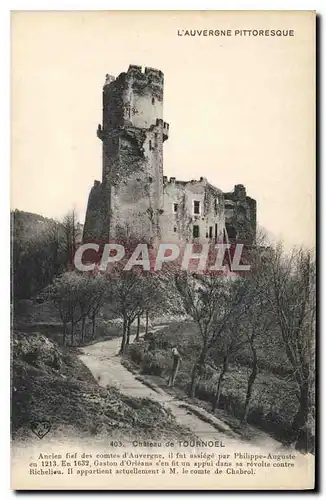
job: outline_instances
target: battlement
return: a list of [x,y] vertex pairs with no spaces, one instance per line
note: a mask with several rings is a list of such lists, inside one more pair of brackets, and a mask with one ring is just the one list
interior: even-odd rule
[[198,183],[204,184],[208,184],[207,178],[201,176],[199,180],[195,179],[193,179],[186,181],[176,180],[176,178],[171,176],[169,180],[167,177],[168,176],[164,176],[165,183],[172,184],[184,185],[191,184],[200,184]]
[[163,84],[164,79],[164,75],[162,71],[151,67],[145,67],[143,71],[142,66],[136,65],[129,65],[127,73],[122,73],[116,78],[114,75],[106,74],[104,83],[103,88],[107,87],[109,85],[113,82],[117,80],[121,81],[121,79],[123,80],[127,77],[132,77],[142,81],[145,83]]
[[246,190],[243,184],[238,184],[234,186],[234,192],[236,196],[241,197],[246,197]]
[[114,80],[115,82],[115,77],[112,75],[106,74],[105,79],[104,87],[111,84]]
[[129,65],[128,69],[128,73],[134,72],[138,73],[142,73],[142,66],[136,65],[131,65],[133,64]]
[[150,82],[163,84],[164,79],[164,75],[162,71],[154,68],[149,67],[145,67],[143,72],[143,70],[142,66],[136,65],[129,65],[127,73],[127,76],[131,76],[138,79]]
[[224,193],[225,199],[236,201],[246,200],[247,198],[246,189],[244,185],[242,184],[238,184],[234,186],[234,190],[233,191]]
[[151,76],[160,80],[163,80],[164,76],[163,72],[160,70],[153,68],[149,67],[145,67],[145,73],[146,75]]

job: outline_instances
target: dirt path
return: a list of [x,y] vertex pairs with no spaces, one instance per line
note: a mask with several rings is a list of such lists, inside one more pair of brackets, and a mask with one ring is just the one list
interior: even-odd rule
[[[119,337],[111,340],[97,343],[82,348],[83,354],[79,357],[91,371],[100,385],[106,387],[107,385],[114,386],[126,395],[152,399],[162,404],[165,408],[169,408],[175,417],[178,424],[188,428],[200,439],[221,441],[226,446],[235,446],[242,449],[243,447],[246,451],[253,446],[257,450],[257,444],[260,449],[266,449],[270,452],[281,448],[281,444],[266,436],[265,442],[253,443],[242,442],[238,436],[226,429],[226,425],[218,419],[208,414],[209,418],[213,420],[212,424],[195,415],[189,408],[185,407],[184,402],[177,400],[160,388],[153,389],[145,385],[121,364],[118,354],[121,340]],[[197,410],[203,413],[203,410],[193,405],[193,409]]]
[[147,397],[160,403],[166,408],[170,408],[179,424],[188,427],[199,437],[209,439],[218,439],[223,437],[218,433],[214,427],[207,423],[202,421],[196,416],[191,414],[184,408],[178,407],[182,402],[174,399],[168,394],[159,388],[157,392],[145,385],[121,364],[120,358],[117,354],[119,350],[121,340],[118,338],[108,341],[102,342],[88,346],[82,349],[84,354],[79,357],[91,371],[100,384],[105,387],[107,385],[114,386],[126,395],[137,397]]

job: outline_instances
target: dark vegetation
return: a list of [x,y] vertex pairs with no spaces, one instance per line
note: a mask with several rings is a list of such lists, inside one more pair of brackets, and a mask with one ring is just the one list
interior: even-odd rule
[[[259,347],[258,374],[252,391],[247,419],[248,424],[252,424],[269,433],[286,444],[294,439],[292,424],[297,408],[296,390],[294,383],[288,380],[291,372],[280,345],[279,356],[275,353],[275,358],[271,359],[270,352],[264,346]],[[179,397],[189,395],[190,385],[189,375],[192,369],[197,353],[200,348],[196,327],[193,322],[172,323],[153,334],[150,340],[130,345],[127,351],[127,356],[139,369],[141,374],[153,375],[162,379],[162,387],[166,384],[172,368],[172,361],[171,348],[177,343],[182,360],[176,381],[176,388],[180,390]],[[237,418],[232,422],[232,426],[241,426],[241,421],[246,398],[246,393],[251,364],[250,351],[245,346],[232,359],[224,378],[218,404],[216,409],[216,389],[219,378],[223,371],[223,362],[219,370],[213,369],[207,363],[195,390],[195,398],[208,403],[207,409],[214,410],[218,417],[229,422],[229,415]]]
[[11,212],[12,268],[13,287],[12,292],[13,303],[21,299],[29,299],[38,295],[54,278],[69,268],[76,248],[81,238],[82,227],[78,222],[74,211],[69,212],[62,220],[58,221],[27,212],[16,210]]
[[242,425],[252,423],[269,432],[284,442],[295,442],[298,449],[305,451],[314,451],[315,373],[314,363],[315,351],[315,263],[311,253],[302,249],[296,249],[288,255],[279,247],[264,249],[252,249],[251,272],[249,276],[224,279],[219,276],[183,273],[170,274],[169,283],[174,283],[174,308],[187,313],[190,323],[180,322],[153,335],[146,342],[128,347],[128,357],[139,366],[142,373],[167,378],[171,369],[172,357],[171,348],[176,345],[182,357],[181,365],[176,384],[191,398],[199,398],[210,403],[212,412],[218,409],[236,417]]
[[[131,274],[126,276],[125,287],[117,279],[110,284],[100,276],[89,276],[71,271],[72,258],[81,238],[81,228],[73,211],[60,222],[17,210],[12,215],[12,270],[13,284],[12,293],[13,315],[12,354],[12,414],[11,422],[13,439],[24,439],[31,435],[31,425],[42,420],[51,421],[51,435],[59,435],[70,427],[72,435],[88,436],[105,435],[111,438],[166,439],[189,437],[189,433],[177,425],[172,415],[153,400],[128,397],[111,387],[101,388],[86,366],[78,359],[76,347],[121,335],[127,345],[131,333],[140,334],[144,329],[138,320],[136,327],[131,324],[143,310],[145,316],[145,333],[148,329],[148,312],[144,301],[135,308],[131,305],[132,294],[140,290],[138,283]],[[113,283],[117,288],[117,300],[112,304]]]
[[186,437],[187,433],[177,425],[172,415],[157,403],[151,400],[124,396],[112,387],[103,388],[99,386],[88,369],[73,353],[61,348],[42,335],[14,332],[12,343],[12,433],[13,439],[24,439],[31,435],[31,424],[45,420],[52,423],[51,435],[58,436],[69,429],[72,436],[86,437],[107,436],[113,439],[125,438],[136,439],[171,439],[182,436]]
[[[261,427],[286,442],[295,442],[298,449],[305,451],[314,451],[315,387],[315,349],[316,271],[314,255],[306,249],[296,249],[286,253],[280,245],[272,248],[261,242],[251,249],[251,272],[247,276],[226,278],[212,274],[180,271],[171,266],[156,274],[142,271],[140,266],[125,271],[122,265],[103,273],[81,273],[71,269],[72,257],[77,246],[79,225],[73,212],[67,215],[61,223],[41,220],[31,226],[26,223],[24,214],[15,211],[13,233],[13,282],[14,323],[26,332],[38,331],[52,338],[62,346],[78,346],[120,333],[121,339],[120,354],[127,354],[143,373],[166,378],[170,369],[172,345],[177,345],[183,358],[176,384],[190,398],[199,398],[209,403],[212,411],[220,411],[237,418],[242,426],[249,422]],[[163,315],[176,318],[188,318],[152,335],[148,322]],[[21,299],[32,299],[34,304],[34,321],[24,318]],[[35,309],[38,302],[44,312],[48,307],[56,321],[35,320]],[[135,332],[135,341],[140,340],[142,320],[144,325],[144,341],[131,346],[131,334]]]

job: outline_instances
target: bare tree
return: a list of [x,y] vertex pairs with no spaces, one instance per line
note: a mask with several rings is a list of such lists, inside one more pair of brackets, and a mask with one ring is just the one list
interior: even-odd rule
[[140,325],[141,315],[139,312],[137,315],[137,328],[136,332],[135,341],[138,341],[139,340],[140,332]]
[[141,291],[140,274],[134,270],[128,271],[124,271],[122,266],[117,266],[110,274],[107,280],[107,292],[106,297],[110,304],[111,309],[114,314],[122,319],[123,323],[123,331],[120,349],[120,354],[124,353],[126,345],[128,345],[130,333],[130,326],[136,317],[141,311]]
[[308,420],[312,402],[311,397],[313,392],[314,374],[313,357],[315,329],[315,282],[316,274],[315,261],[311,252],[302,248],[293,250],[288,256],[282,248],[279,244],[273,253],[267,270],[270,281],[269,297],[271,306],[281,333],[287,357],[293,369],[293,379],[297,382],[298,391],[297,395],[299,407],[293,423],[293,430],[298,439],[305,447],[309,441],[308,436]]
[[106,280],[104,276],[99,274],[85,274],[79,275],[79,285],[76,291],[76,296],[80,311],[81,321],[81,342],[84,342],[85,338],[85,330],[87,318],[91,319],[92,323],[92,329],[91,338],[94,338],[95,334],[96,321],[96,317],[99,311],[105,302],[106,284]]
[[175,281],[176,287],[182,299],[183,306],[185,311],[195,322],[202,342],[202,346],[199,354],[193,366],[189,391],[189,396],[194,397],[197,384],[204,367],[208,351],[216,342],[225,328],[232,313],[241,300],[244,293],[244,288],[242,280],[234,280],[227,278],[224,279],[220,276],[212,276],[181,273],[175,275]]
[[94,339],[96,332],[96,320],[99,313],[104,304],[107,300],[107,278],[100,274],[96,275],[92,275],[89,277],[90,283],[90,292],[89,292],[91,296],[89,302],[87,310],[87,315],[92,323],[92,327],[91,338]]
[[[249,300],[246,305],[246,314],[244,323],[241,327],[244,329],[251,355],[251,361],[250,366],[251,370],[248,378],[246,394],[242,418],[242,423],[247,421],[255,381],[258,375],[259,367],[259,359],[257,343],[264,344],[263,339],[269,334],[274,323],[274,318],[269,314],[268,305],[264,299],[264,295],[260,293],[258,288],[254,289],[255,295],[249,294]],[[250,293],[254,292],[251,288]]]
[[147,339],[149,334],[149,319],[167,310],[169,306],[169,294],[165,283],[159,275],[149,273],[143,276],[142,294],[141,301],[141,305],[140,309],[142,314],[145,314],[145,331],[144,338]]
[[81,230],[80,226],[75,209],[73,209],[64,216],[61,224],[63,232],[64,245],[66,257],[66,265],[69,267],[73,261],[74,256],[76,251],[78,242],[81,235]]
[[63,345],[66,345],[67,327],[70,322],[71,328],[71,345],[74,341],[74,331],[76,323],[81,319],[78,297],[79,278],[77,274],[73,272],[67,272],[54,280],[53,284],[48,287],[46,293],[48,298],[52,299],[55,306],[59,312],[63,325]]
[[266,257],[270,255],[271,249],[265,244],[267,243],[265,234],[261,231],[257,236],[258,245],[251,252],[251,271],[247,278],[247,284],[246,293],[242,305],[244,313],[242,319],[241,329],[243,330],[251,353],[250,373],[248,378],[246,394],[242,418],[242,422],[247,422],[254,385],[258,375],[259,365],[259,357],[257,344],[264,345],[268,335],[275,326],[275,319],[272,313],[266,293],[268,291],[269,283],[264,268],[266,261]]
[[235,356],[247,341],[244,330],[241,327],[242,315],[240,310],[236,311],[234,307],[233,313],[225,323],[225,327],[218,337],[215,338],[215,342],[209,352],[208,362],[213,369],[219,371],[217,382],[212,404],[212,410],[214,411],[218,407],[225,378],[230,366],[230,362],[234,361]]

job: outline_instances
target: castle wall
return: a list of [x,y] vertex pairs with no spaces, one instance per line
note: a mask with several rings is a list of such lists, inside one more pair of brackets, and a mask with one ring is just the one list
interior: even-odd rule
[[246,195],[246,191],[243,185],[240,184],[235,186],[233,192],[224,193],[225,203],[225,216],[226,228],[230,239],[240,241],[249,245],[251,245],[255,240],[257,227],[256,226],[256,220],[257,216],[256,211],[256,201]]
[[162,72],[151,68],[146,68],[142,73],[142,68],[138,66],[130,66],[125,78],[125,86],[122,97],[124,108],[124,117],[126,122],[138,128],[148,128],[156,123],[156,119],[163,119],[163,92],[164,78]]
[[[117,78],[107,75],[103,90],[103,105],[102,124],[98,125],[97,134],[103,145],[102,183],[96,181],[90,193],[86,216],[83,240],[88,241],[103,239],[116,239],[133,237],[148,242],[158,239],[166,242],[181,241],[197,241],[201,243],[223,241],[225,227],[228,232],[230,240],[240,240],[250,244],[254,241],[256,232],[256,201],[246,195],[244,186],[236,185],[233,192],[225,193],[211,185],[204,177],[197,181],[177,181],[171,177],[169,182],[163,175],[163,142],[169,138],[169,124],[163,121],[163,100],[164,78],[162,71],[130,65],[127,72],[121,73]],[[195,213],[194,201],[199,205],[199,214]]]
[[103,186],[99,181],[95,181],[89,195],[87,208],[83,232],[83,242],[95,242],[107,238],[108,230],[107,197],[108,193],[104,191]]
[[163,123],[159,123],[148,130],[138,129],[131,127],[125,129],[120,135],[119,159],[116,170],[111,171],[110,180],[111,202],[110,238],[118,238],[125,235],[132,235],[146,241],[158,236],[160,229],[159,222],[160,210],[163,203],[162,165]]
[[[170,241],[197,241],[201,243],[207,243],[217,241],[222,241],[224,224],[224,206],[223,193],[219,190],[208,183],[206,179],[202,178],[198,181],[188,181],[190,182],[177,181],[172,177],[169,182],[165,177],[164,188],[164,210],[161,217],[162,239]],[[194,201],[199,202],[199,214],[194,213]],[[194,226],[198,226],[199,237],[194,237]]]

